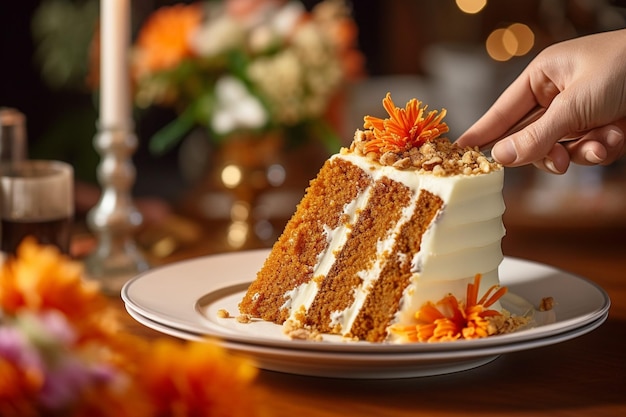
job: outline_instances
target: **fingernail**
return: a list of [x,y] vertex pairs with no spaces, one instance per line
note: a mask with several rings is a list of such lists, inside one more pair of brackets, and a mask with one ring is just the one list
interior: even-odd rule
[[543,162],[544,162],[544,166],[550,171],[555,174],[562,174],[555,166],[553,161],[550,159],[546,157]]
[[623,133],[617,130],[610,130],[607,135],[606,140],[607,145],[611,147],[617,147],[624,140],[624,136]]
[[[604,160],[601,158],[592,151],[586,151],[584,155],[585,160],[593,164],[598,164],[600,163]],[[607,138],[607,143],[608,141],[608,136]]]
[[504,165],[511,164],[517,160],[517,153],[514,145],[512,140],[502,140],[496,144],[492,150],[492,155],[495,160],[500,163]]

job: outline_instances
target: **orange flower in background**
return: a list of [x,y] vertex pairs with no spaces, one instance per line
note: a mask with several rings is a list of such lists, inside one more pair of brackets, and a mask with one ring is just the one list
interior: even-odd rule
[[288,0],[226,0],[224,3],[227,14],[235,18],[244,20],[246,19],[253,18],[261,12],[279,7],[285,4]]
[[448,295],[436,303],[428,302],[415,314],[418,324],[410,326],[396,326],[392,328],[392,332],[405,337],[408,341],[417,342],[429,342],[452,341],[460,339],[472,339],[490,336],[490,317],[501,316],[500,312],[489,308],[507,292],[507,288],[495,285],[488,289],[482,298],[478,301],[478,292],[481,279],[481,275],[477,273],[473,283],[468,284],[465,306],[452,295]]
[[[319,24],[323,26],[333,43],[337,53],[340,59],[342,68],[346,78],[350,80],[357,80],[362,78],[366,75],[365,68],[365,57],[358,47],[358,36],[359,30],[357,25],[350,15],[349,10],[338,8],[337,4],[321,2],[317,6],[315,17]],[[342,7],[349,7],[346,4]]]
[[435,110],[430,112],[424,117],[427,106],[421,107],[422,102],[415,99],[410,100],[404,109],[396,107],[389,92],[383,100],[383,106],[390,117],[385,119],[365,115],[364,122],[364,129],[371,129],[374,133],[375,138],[365,144],[366,153],[374,152],[381,155],[387,152],[400,153],[410,148],[419,146],[449,131],[447,124],[441,120],[446,116],[446,110],[442,109],[440,113]]
[[184,59],[194,55],[189,42],[190,35],[201,25],[203,17],[203,10],[200,4],[178,4],[171,6],[163,7],[155,11],[144,24],[138,36],[136,55],[134,59],[134,70],[137,77],[156,71],[170,69],[174,67]]

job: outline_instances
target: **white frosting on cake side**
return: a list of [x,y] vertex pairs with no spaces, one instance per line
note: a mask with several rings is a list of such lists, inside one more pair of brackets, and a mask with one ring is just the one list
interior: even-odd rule
[[[399,182],[416,191],[410,204],[403,211],[401,219],[392,231],[376,245],[379,255],[392,249],[395,236],[405,222],[411,218],[420,189],[426,190],[441,198],[444,205],[422,237],[420,251],[411,258],[405,254],[396,254],[402,261],[411,263],[412,276],[401,302],[401,308],[394,321],[404,324],[414,323],[414,313],[427,301],[437,301],[450,293],[464,300],[468,282],[472,283],[477,272],[483,275],[479,296],[498,281],[497,269],[503,258],[501,250],[501,239],[505,233],[501,218],[504,211],[502,191],[504,173],[501,169],[482,174],[439,176],[426,172],[411,170],[399,170],[391,166],[383,166],[364,157],[353,153],[345,153],[332,156],[349,161],[371,175],[374,182],[383,177]],[[380,255],[371,269],[358,272],[363,284],[355,290],[355,302],[343,311],[337,311],[332,313],[332,324],[341,326],[343,335],[348,333],[383,266]],[[325,229],[329,245],[326,251],[320,255],[312,276],[325,276],[335,261],[335,256],[346,242],[349,228],[345,223],[333,230]],[[291,307],[291,320],[296,320],[295,314],[303,308],[307,310],[312,304],[318,289],[318,284],[313,280],[285,294],[285,307]],[[360,210],[366,206],[370,194],[370,189],[360,195],[355,201],[345,206],[343,215],[348,216],[348,225],[354,224]]]

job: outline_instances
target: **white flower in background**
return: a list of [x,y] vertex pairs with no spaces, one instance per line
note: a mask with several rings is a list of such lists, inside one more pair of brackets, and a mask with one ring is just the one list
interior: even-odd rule
[[191,47],[199,56],[216,56],[229,50],[234,49],[245,43],[245,30],[237,21],[227,15],[223,15],[218,18],[211,21],[211,24],[207,24],[202,26],[192,34],[190,41]]
[[211,120],[211,127],[217,134],[224,135],[230,133],[238,129],[255,129],[263,127],[268,121],[268,114],[261,102],[255,96],[251,94],[243,83],[237,78],[230,76],[223,76],[217,80],[215,87],[215,108]]
[[266,20],[257,25],[251,29],[248,42],[251,52],[261,53],[276,45],[283,44],[296,27],[306,13],[304,6],[299,2],[292,1],[277,9],[274,8]]
[[279,123],[291,125],[302,119],[301,109],[302,103],[300,99],[304,94],[302,82],[303,69],[297,57],[292,50],[286,50],[272,56],[262,57],[251,63],[248,69],[248,75],[257,88],[267,99],[272,113]]
[[[273,55],[261,57],[250,63],[247,74],[256,87],[266,98],[272,114],[279,123],[293,125],[300,121],[323,113],[333,93],[339,88],[343,75],[341,65],[334,57],[336,53],[334,45],[317,27],[313,20],[295,25],[289,39],[291,47]],[[295,9],[293,15],[286,13],[284,22],[288,20],[286,16],[295,16]]]
[[319,31],[313,22],[308,22],[301,25],[298,30],[294,35],[292,41],[292,45],[306,62],[316,65],[322,65],[330,56],[330,52],[329,43]]
[[280,39],[270,26],[271,25],[260,25],[250,32],[248,42],[248,46],[251,52],[257,54],[261,54],[269,49],[280,41]]
[[283,37],[288,36],[294,29],[306,12],[306,10],[301,2],[291,1],[278,10],[273,16],[270,23],[274,30]]

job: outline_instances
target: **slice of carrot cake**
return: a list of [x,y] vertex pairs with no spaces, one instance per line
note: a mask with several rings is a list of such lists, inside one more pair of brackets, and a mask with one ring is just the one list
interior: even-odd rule
[[[357,130],[352,144],[327,160],[310,186],[239,306],[241,313],[277,323],[288,323],[289,329],[308,329],[321,333],[339,334],[351,339],[377,342],[388,340],[417,340],[416,331],[421,321],[431,326],[434,312],[425,307],[432,306],[443,315],[454,309],[454,299],[460,311],[482,306],[482,317],[497,315],[499,292],[493,291],[498,286],[498,267],[503,258],[500,241],[505,232],[502,221],[504,206],[502,193],[504,169],[474,148],[462,148],[440,136],[449,130],[442,120],[447,111],[429,111],[416,99],[409,101],[405,108],[396,108],[389,93],[382,102],[390,117],[383,119],[365,116],[364,130]],[[432,314],[418,317],[424,308]],[[435,337],[424,333],[424,339]]]

